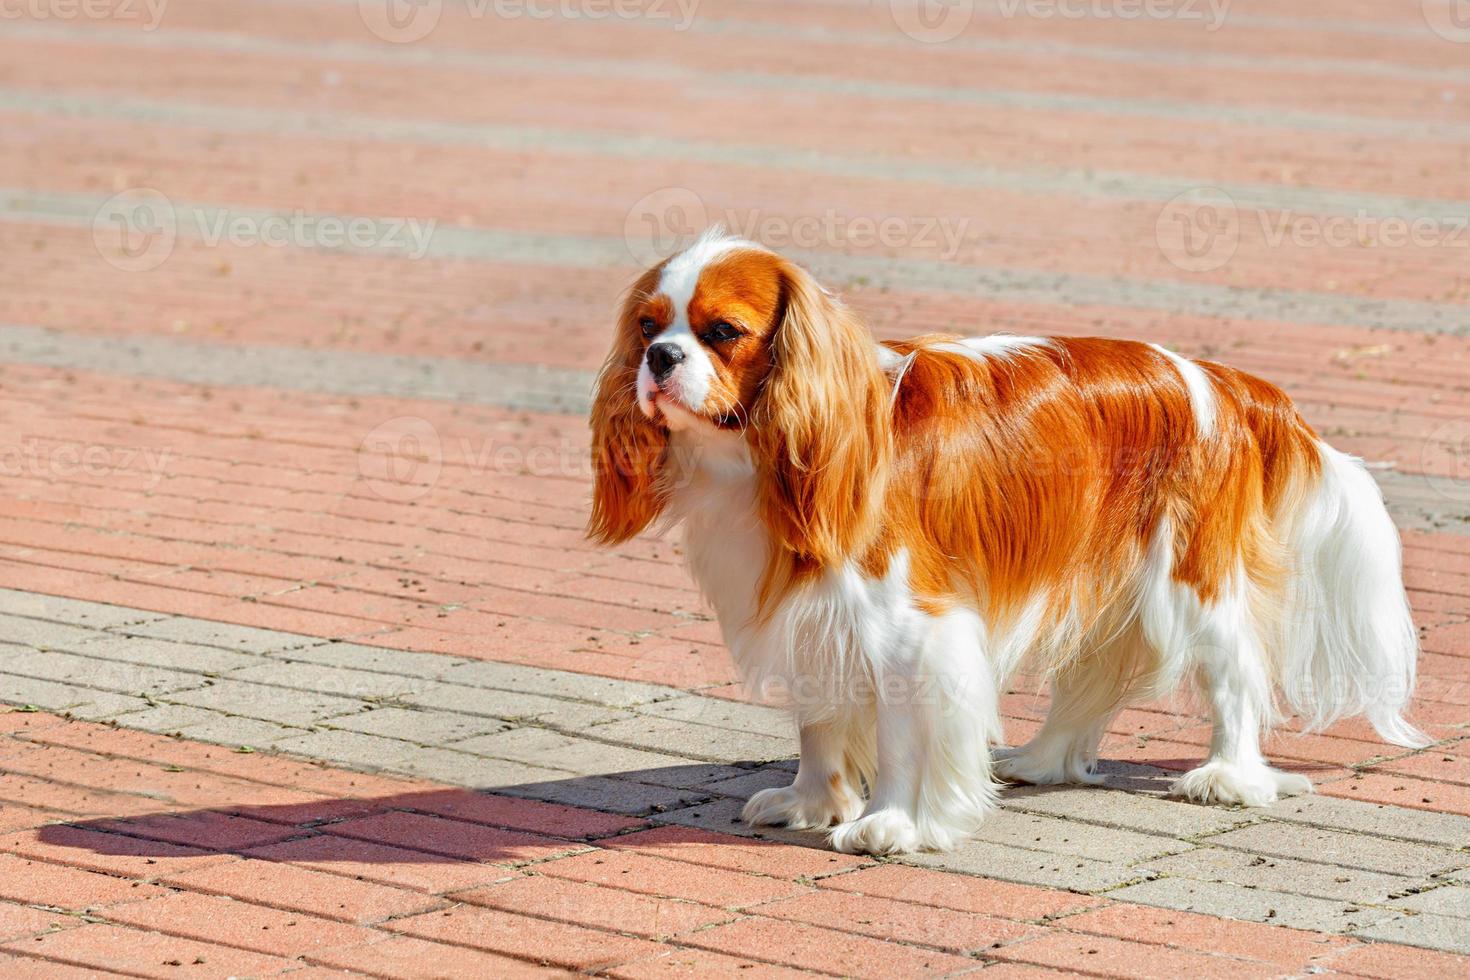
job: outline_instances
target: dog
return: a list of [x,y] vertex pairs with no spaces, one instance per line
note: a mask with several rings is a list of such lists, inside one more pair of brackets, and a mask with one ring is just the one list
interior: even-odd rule
[[[878,344],[858,317],[802,268],[765,248],[713,228],[689,248],[645,272],[628,292],[597,387],[591,419],[595,487],[587,534],[600,544],[622,543],[648,528],[682,525],[686,558],[750,690],[795,712],[801,755],[793,784],[756,793],[742,811],[749,824],[825,829],[839,852],[882,854],[955,848],[996,804],[998,779],[1036,784],[1095,783],[1099,741],[1116,710],[1193,683],[1214,724],[1207,760],[1174,783],[1175,795],[1203,803],[1262,805],[1312,788],[1308,778],[1270,768],[1260,749],[1261,734],[1281,720],[1281,702],[1311,730],[1364,713],[1384,740],[1410,747],[1428,743],[1403,717],[1413,686],[1418,644],[1402,582],[1400,543],[1377,486],[1360,461],[1325,445],[1278,387],[1224,364],[1186,359],[1156,344],[1097,338],[933,335]],[[1050,711],[1037,735],[1018,749],[1003,746],[998,697],[1020,672],[1049,679]]]

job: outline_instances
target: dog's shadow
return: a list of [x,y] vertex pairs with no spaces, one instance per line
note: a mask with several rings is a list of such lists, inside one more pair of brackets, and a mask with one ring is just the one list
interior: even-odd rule
[[[309,852],[311,863],[444,863],[473,861],[522,865],[564,845],[613,842],[618,837],[661,826],[659,845],[709,844],[711,832],[820,849],[828,848],[824,832],[747,826],[740,818],[744,795],[719,795],[696,787],[669,795],[682,766],[505,786],[433,789],[379,796],[331,797],[284,803],[237,802],[198,808],[161,808],[153,812],[89,817],[43,826],[35,833],[42,844],[138,858],[235,855],[268,860],[294,860],[290,855]],[[1133,795],[1163,799],[1178,772],[1197,764],[1197,760],[1163,760],[1163,766],[1102,762],[1100,787],[1005,785],[1001,801],[1026,809],[1025,799],[1061,792],[1121,791]],[[736,764],[766,775],[771,786],[790,781],[790,762]],[[626,788],[621,806],[577,804],[606,796],[610,780]]]

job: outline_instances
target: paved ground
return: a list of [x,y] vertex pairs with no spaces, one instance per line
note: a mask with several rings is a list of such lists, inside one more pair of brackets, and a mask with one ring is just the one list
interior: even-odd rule
[[[1470,229],[1470,37],[1450,3],[1280,0],[1159,4],[957,3],[919,13],[906,3],[643,0],[638,3],[325,0],[40,0],[0,6],[0,493],[0,736],[0,969],[7,975],[510,975],[584,971],[626,976],[1077,972],[1103,976],[1470,975]],[[1405,534],[1410,594],[1425,643],[1416,719],[1440,742],[1416,754],[1382,745],[1361,723],[1272,741],[1277,763],[1312,775],[1320,794],[1259,810],[1196,807],[1161,797],[1169,776],[1200,758],[1208,732],[1186,705],[1151,705],[1120,716],[1106,745],[1107,789],[1013,790],[979,839],[956,854],[878,863],[827,853],[811,835],[751,834],[732,817],[749,792],[789,777],[794,746],[784,719],[743,700],[716,631],[667,542],[646,539],[603,553],[580,541],[588,487],[583,411],[618,293],[642,263],[714,219],[787,250],[845,291],[884,337],[934,330],[1134,335],[1260,372],[1284,384],[1331,441],[1370,460]],[[1007,736],[1024,740],[1046,709],[1029,689],[1006,698]]]

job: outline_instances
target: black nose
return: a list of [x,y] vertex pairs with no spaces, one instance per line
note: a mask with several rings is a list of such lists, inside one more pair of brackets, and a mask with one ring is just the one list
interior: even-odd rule
[[656,379],[662,380],[668,376],[678,364],[685,359],[685,353],[679,345],[665,342],[655,344],[649,347],[646,355],[648,366]]

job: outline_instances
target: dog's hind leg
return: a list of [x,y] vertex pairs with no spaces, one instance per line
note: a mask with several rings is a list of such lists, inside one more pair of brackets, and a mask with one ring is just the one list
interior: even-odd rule
[[1173,786],[1172,794],[1196,801],[1265,806],[1282,796],[1312,791],[1310,779],[1270,768],[1260,749],[1260,736],[1273,714],[1271,679],[1261,642],[1240,589],[1201,610],[1188,654],[1195,667],[1198,685],[1214,722],[1209,754],[1204,764],[1182,776]]

